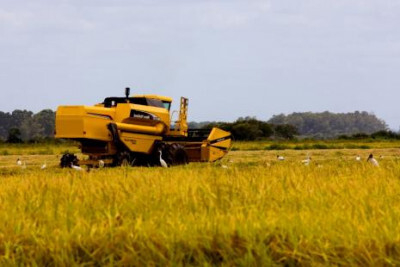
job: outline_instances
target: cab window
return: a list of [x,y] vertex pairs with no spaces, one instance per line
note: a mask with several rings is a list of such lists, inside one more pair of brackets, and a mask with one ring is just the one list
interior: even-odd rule
[[152,99],[148,98],[146,99],[147,101],[148,106],[158,107],[162,108],[164,107],[162,101],[157,99]]
[[162,104],[163,102],[163,107],[169,111],[170,111],[171,103],[172,102],[163,101]]

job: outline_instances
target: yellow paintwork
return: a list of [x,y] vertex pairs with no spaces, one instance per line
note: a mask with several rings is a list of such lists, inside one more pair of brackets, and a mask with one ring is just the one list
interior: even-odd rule
[[128,132],[121,132],[120,137],[121,141],[132,151],[141,153],[150,154],[152,151],[153,146],[156,140],[162,140],[162,137],[160,136],[141,134],[132,133]]
[[123,122],[128,119],[130,118],[130,114],[131,110],[136,110],[153,114],[157,116],[159,120],[160,121],[169,126],[170,124],[170,120],[169,111],[163,108],[155,107],[151,106],[147,106],[132,104],[118,104],[117,107],[111,108],[104,108],[107,109],[114,109],[114,121],[117,122]]
[[[77,139],[82,138],[105,141],[110,141],[112,140],[110,132],[107,129],[107,125],[112,121],[110,117],[107,117],[107,112],[98,115],[94,115],[93,111],[94,107],[78,106],[60,106],[57,110],[55,133],[55,137],[58,138]],[[95,111],[98,112],[99,110]]]
[[118,130],[122,131],[123,132],[131,132],[147,134],[156,135],[162,135],[165,131],[165,125],[161,121],[153,126],[147,126],[134,124],[122,123],[116,123]]
[[218,139],[223,138],[231,134],[228,132],[214,127],[211,131],[207,139],[209,141],[213,141]]
[[231,138],[226,138],[231,136],[231,134],[218,128],[213,128],[209,135],[206,142],[202,145],[202,161],[215,161],[221,158],[226,155],[231,147]]
[[224,131],[218,128],[213,128],[210,133],[207,139],[202,141],[197,142],[187,141],[182,141],[176,142],[184,146],[190,162],[212,162],[220,159],[228,153],[232,145],[231,135],[230,132]]
[[[113,155],[118,152],[108,125],[113,124],[116,129],[119,140],[132,152],[151,154],[156,141],[162,141],[164,137],[170,136],[175,137],[187,137],[188,133],[187,116],[188,99],[181,98],[179,118],[175,123],[174,129],[171,129],[170,113],[166,108],[126,103],[119,103],[115,106],[111,107],[106,107],[102,104],[97,104],[93,106],[61,106],[57,108],[56,118],[55,137],[59,138],[74,139],[82,142],[82,152],[89,155],[93,159],[97,159],[100,157]],[[221,158],[227,153],[231,146],[230,133],[216,128],[213,128],[208,138],[199,142],[187,141],[168,141],[172,143],[179,143],[184,146],[190,161],[214,161]],[[162,101],[172,102],[172,98],[156,95],[136,95],[133,97],[142,97],[161,100]],[[103,141],[103,143],[94,143],[98,141]],[[87,144],[86,148],[83,144]]]
[[187,116],[188,106],[188,99],[183,97],[181,97],[180,106],[179,119],[175,122],[175,126],[173,130],[170,130],[167,134],[167,135],[174,136],[187,136],[188,134]]
[[72,138],[76,139],[83,138],[106,141],[111,141],[111,136],[106,126],[111,122],[115,122],[122,127],[128,123],[122,123],[130,117],[130,111],[133,109],[154,114],[160,119],[156,124],[162,124],[155,127],[151,125],[146,126],[146,121],[142,122],[142,126],[134,124],[124,126],[127,127],[132,126],[131,131],[135,131],[132,128],[137,127],[139,132],[143,132],[151,134],[160,134],[164,132],[170,123],[169,113],[166,109],[162,108],[130,104],[120,104],[116,107],[109,108],[88,106],[62,106],[58,107],[56,115],[56,138]]

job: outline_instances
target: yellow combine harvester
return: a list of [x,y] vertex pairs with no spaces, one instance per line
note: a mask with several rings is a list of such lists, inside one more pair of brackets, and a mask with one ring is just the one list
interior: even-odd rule
[[187,120],[188,99],[181,97],[179,117],[174,126],[171,125],[171,115],[170,111],[172,99],[168,97],[153,95],[137,95],[130,97],[130,89],[126,88],[125,97],[108,97],[102,103],[91,106],[61,106],[57,108],[55,138],[72,139],[80,142],[80,147],[83,154],[88,155],[88,159],[79,161],[75,155],[71,154],[62,155],[60,167],[69,167],[75,165],[86,165],[91,166],[106,165],[113,166],[128,165],[137,166],[178,165],[190,162],[212,162],[220,159],[227,154],[231,146],[231,133],[215,128],[208,130],[188,130]]

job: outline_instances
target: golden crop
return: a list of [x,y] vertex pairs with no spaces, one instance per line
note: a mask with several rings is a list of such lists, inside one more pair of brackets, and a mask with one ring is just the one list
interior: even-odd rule
[[[57,155],[0,155],[0,265],[130,265],[241,265],[245,266],[276,265],[400,265],[400,161],[398,149],[376,149],[370,150],[232,151],[222,162],[198,164],[169,168],[135,168],[129,167],[93,169],[88,172],[57,168]],[[381,166],[375,167],[366,162],[366,158],[372,150]],[[15,161],[19,156],[26,164],[26,169],[15,165]],[[309,166],[304,166],[301,162],[309,154],[312,159]],[[277,153],[286,157],[284,161],[277,161]],[[362,155],[362,161],[355,161],[355,154]],[[47,169],[39,169],[43,162],[47,163]]]

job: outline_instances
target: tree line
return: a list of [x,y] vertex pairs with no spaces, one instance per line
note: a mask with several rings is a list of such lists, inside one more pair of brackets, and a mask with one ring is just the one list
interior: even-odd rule
[[350,135],[362,133],[369,135],[381,131],[388,131],[388,126],[384,121],[378,118],[372,113],[356,111],[351,113],[332,113],[327,111],[320,113],[305,112],[301,113],[292,113],[288,115],[280,114],[274,116],[267,122],[273,124],[289,124],[296,127],[301,136],[320,139],[321,138],[336,138],[342,135]]
[[12,143],[16,143],[34,141],[41,141],[53,138],[54,134],[55,122],[55,112],[49,109],[45,109],[35,114],[31,111],[23,110],[15,110],[11,113],[5,112],[0,112],[0,140]]
[[273,125],[264,121],[257,120],[255,117],[241,117],[233,122],[207,122],[199,123],[193,122],[189,123],[189,128],[197,128],[210,129],[213,127],[217,127],[224,130],[231,132],[235,140],[249,140],[247,141],[272,138],[277,139],[292,139],[298,134],[298,130],[295,126],[288,124]]
[[351,135],[342,135],[338,136],[338,139],[347,140],[353,140],[370,139],[389,140],[400,140],[400,134],[398,131],[397,133],[389,130],[382,130],[371,134],[359,133]]
[[[374,115],[370,113],[357,111],[352,113],[333,113],[329,112],[315,113],[310,112],[275,115],[267,121],[263,121],[259,120],[254,117],[242,117],[233,122],[189,122],[189,129],[209,129],[213,127],[217,127],[231,132],[235,140],[287,139],[299,138],[310,138],[321,139],[332,138],[351,139],[374,138],[400,139],[399,134],[389,131],[385,122]],[[55,112],[49,109],[45,109],[37,113],[25,110],[14,110],[12,113],[0,112],[0,141],[6,141],[11,143],[50,140],[54,137],[55,119]]]
[[253,140],[269,138],[270,139],[285,139],[302,138],[321,139],[344,138],[350,139],[359,137],[368,138],[396,138],[398,134],[388,130],[387,124],[372,113],[356,111],[351,113],[332,113],[327,111],[320,113],[307,112],[299,113],[294,113],[287,115],[281,114],[275,115],[267,121],[260,121],[253,117],[240,118],[234,122],[230,123],[224,122],[193,122],[189,123],[190,128],[210,128],[215,126],[231,132],[236,140]]

